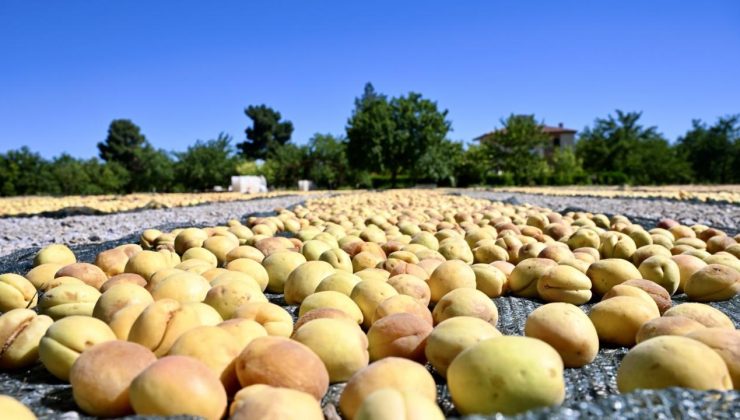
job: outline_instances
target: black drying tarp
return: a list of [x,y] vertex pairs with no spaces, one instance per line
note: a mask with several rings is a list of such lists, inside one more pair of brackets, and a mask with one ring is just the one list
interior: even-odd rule
[[[675,388],[663,390],[649,390],[619,395],[616,384],[616,372],[621,360],[627,352],[627,348],[601,348],[594,362],[582,368],[565,370],[566,400],[561,406],[535,410],[522,414],[518,418],[534,419],[547,418],[563,419],[596,417],[637,419],[650,418],[740,418],[740,392],[698,391]],[[78,412],[81,419],[90,418],[77,410],[73,400],[70,386],[54,378],[39,363],[31,368],[13,372],[0,372],[0,393],[14,396],[30,407],[40,419],[57,419],[67,412]],[[543,303],[527,299],[508,296],[494,299],[499,312],[498,328],[504,335],[523,335],[524,323],[528,314]],[[25,274],[31,267],[32,260],[39,248],[28,248],[0,258],[0,273],[11,273]],[[121,244],[138,242],[138,232],[120,240],[72,247],[80,262],[93,262],[97,253]],[[438,384],[438,402],[448,417],[459,417],[451,403],[449,393],[443,379],[433,373]],[[740,298],[736,297],[729,301],[710,303],[730,317],[737,327],[740,323]],[[333,405],[337,407],[343,384],[334,384],[323,400],[324,406]],[[298,307],[286,305],[281,295],[266,294],[271,301],[284,307],[295,316]],[[493,417],[469,416],[469,419],[502,418],[498,415]],[[674,305],[685,300],[681,296],[674,298]],[[159,226],[161,230],[170,230],[178,226]],[[582,305],[587,312],[591,305]]]

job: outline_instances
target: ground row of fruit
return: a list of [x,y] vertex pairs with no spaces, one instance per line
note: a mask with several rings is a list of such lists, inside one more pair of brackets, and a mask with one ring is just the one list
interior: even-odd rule
[[655,227],[657,222],[664,218],[670,218],[688,226],[699,224],[721,229],[733,235],[740,232],[740,206],[736,204],[724,203],[706,203],[694,201],[663,199],[615,198],[593,197],[585,195],[571,196],[518,193],[495,191],[478,191],[468,190],[464,194],[473,197],[518,204],[528,203],[534,205],[551,208],[562,213],[570,211],[588,211],[594,213],[602,213],[610,215],[619,214],[626,216],[635,223],[641,224],[647,228]]
[[196,193],[139,193],[123,195],[62,196],[61,197],[45,196],[0,197],[0,217],[17,216],[27,216],[41,214],[67,213],[72,214],[106,214],[146,209],[186,207],[210,203],[240,201],[264,198],[270,198],[288,195],[308,195],[313,194],[299,191],[274,191],[276,192],[250,194],[230,192]]
[[704,202],[722,202],[740,204],[740,185],[673,185],[671,186],[583,186],[557,187],[511,187],[495,188],[494,191],[498,191],[566,196],[588,196],[608,198],[622,197],[627,198],[653,198],[683,200],[694,200]]
[[[186,207],[159,209],[148,209],[131,212],[97,215],[78,215],[62,217],[16,217],[0,218],[0,257],[20,249],[31,248],[40,248],[53,243],[62,243],[73,246],[89,243],[99,243],[118,239],[149,226],[167,226],[169,230],[181,226],[213,226],[234,218],[241,219],[248,214],[256,214],[271,213],[274,208],[293,206],[306,200],[305,195],[286,195],[281,197],[256,199],[245,201],[219,202]],[[310,197],[320,197],[324,195],[318,194]]]
[[[613,394],[672,387],[721,391],[720,399],[731,399],[740,385],[740,334],[737,330],[740,283],[740,239],[704,225],[685,226],[668,219],[649,231],[621,216],[574,212],[559,214],[543,208],[519,206],[426,191],[397,191],[315,199],[289,210],[214,227],[142,231],[137,244],[120,244],[91,258],[55,244],[25,258],[32,270],[0,276],[0,368],[7,377],[49,382],[46,370],[60,381],[49,392],[31,397],[32,382],[11,391],[41,416],[71,392],[66,408],[96,416],[193,414],[211,418],[322,418],[337,413],[345,418],[435,418],[463,414],[513,414],[604,399]],[[23,409],[12,400],[2,399],[0,410]]]
[[[185,207],[208,203],[237,201],[307,193],[296,191],[277,191],[268,193],[245,194],[229,192],[211,193],[141,193],[121,195],[73,196],[54,197],[46,196],[0,197],[0,217],[54,213],[66,210],[73,214],[80,212],[106,214],[150,208],[162,208]],[[545,187],[512,187],[496,188],[492,191],[565,196],[589,196],[607,198],[623,197],[628,198],[661,198],[681,200],[695,200],[703,202],[715,202],[740,203],[740,185],[680,185],[678,186],[646,186],[624,187],[597,186]]]

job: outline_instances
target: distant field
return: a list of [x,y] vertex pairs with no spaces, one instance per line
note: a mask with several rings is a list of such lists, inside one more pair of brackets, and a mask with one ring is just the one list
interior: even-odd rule
[[494,188],[495,191],[564,196],[589,196],[609,198],[623,197],[628,198],[661,198],[681,200],[697,200],[703,202],[722,202],[740,204],[740,185],[675,185],[673,186],[635,186],[631,187],[611,186],[596,186],[536,187],[510,187]]
[[165,194],[141,193],[122,195],[74,196],[53,197],[49,196],[29,196],[0,198],[0,217],[9,216],[60,213],[68,212],[78,214],[104,214],[146,209],[185,207],[208,203],[247,200],[262,198],[271,198],[289,195],[313,194],[313,191],[309,193],[297,191],[282,191],[278,192],[248,194],[227,192],[219,193],[169,193]]

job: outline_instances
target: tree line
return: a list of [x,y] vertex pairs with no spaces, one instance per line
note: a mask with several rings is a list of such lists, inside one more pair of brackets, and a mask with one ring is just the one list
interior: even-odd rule
[[379,188],[428,184],[463,187],[477,185],[664,184],[687,183],[740,183],[740,115],[721,116],[712,125],[695,119],[688,131],[671,144],[654,126],[643,126],[641,113],[616,110],[613,115],[597,119],[580,133],[574,148],[553,148],[550,139],[534,115],[513,115],[501,120],[500,128],[468,145],[449,139],[452,126],[446,109],[439,109],[437,103],[414,92],[391,98],[376,91],[370,83],[356,100],[343,135],[315,134],[304,146],[292,142],[293,125],[277,111],[264,105],[250,106],[243,111],[252,123],[245,131],[245,140],[234,145],[231,137],[223,133],[207,141],[198,140],[183,151],[169,151],[155,148],[132,121],[120,118],[111,122],[106,138],[98,144],[99,158],[80,159],[64,154],[49,160],[25,147],[0,154],[0,196],[45,194],[58,195],[115,194],[137,192],[206,191],[217,185],[227,187],[233,174],[264,175],[272,188],[295,188],[299,179],[310,179],[320,188]]

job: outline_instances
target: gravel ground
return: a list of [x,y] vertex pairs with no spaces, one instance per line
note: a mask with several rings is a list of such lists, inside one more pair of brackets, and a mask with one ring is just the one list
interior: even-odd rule
[[108,215],[82,215],[59,218],[37,217],[18,217],[0,218],[0,257],[17,250],[32,247],[41,247],[53,243],[65,243],[71,245],[98,243],[113,240],[149,228],[165,225],[215,225],[222,224],[233,218],[241,218],[252,213],[270,212],[279,207],[288,207],[307,200],[305,196],[286,196],[277,198],[217,203],[188,207],[146,210]]
[[595,213],[616,214],[622,214],[631,219],[635,219],[641,222],[655,222],[663,218],[671,218],[687,225],[702,224],[721,229],[733,234],[737,233],[740,228],[740,205],[724,203],[708,203],[662,199],[616,198],[600,198],[584,196],[556,196],[502,192],[478,191],[468,191],[462,190],[463,194],[478,198],[483,198],[495,201],[505,201],[551,208],[556,211],[561,212],[567,209],[581,209]]

